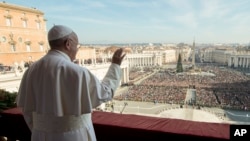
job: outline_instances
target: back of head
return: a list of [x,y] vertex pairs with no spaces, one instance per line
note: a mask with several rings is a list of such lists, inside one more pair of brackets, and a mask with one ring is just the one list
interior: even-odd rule
[[62,25],[55,25],[49,30],[48,35],[48,40],[51,48],[54,48],[58,46],[63,43],[63,40],[73,33],[73,30],[70,28],[66,26]]
[[60,39],[71,34],[73,31],[73,30],[66,26],[62,25],[55,25],[49,30],[48,35],[48,41],[52,41],[55,40]]

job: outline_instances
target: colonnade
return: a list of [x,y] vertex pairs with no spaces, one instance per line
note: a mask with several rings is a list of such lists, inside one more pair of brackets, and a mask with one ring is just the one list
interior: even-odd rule
[[129,67],[138,66],[154,66],[158,65],[161,66],[162,64],[162,57],[161,55],[151,54],[128,54],[126,57],[129,63]]
[[250,66],[250,56],[243,55],[245,56],[233,56],[229,57],[228,64],[229,67],[236,67],[236,68],[240,67],[245,68],[249,68]]

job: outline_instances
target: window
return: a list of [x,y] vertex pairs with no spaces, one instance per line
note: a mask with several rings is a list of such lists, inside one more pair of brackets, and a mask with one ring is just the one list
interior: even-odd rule
[[12,26],[12,21],[11,20],[12,16],[10,14],[9,10],[6,10],[5,13],[4,17],[6,18],[6,26]]
[[23,20],[23,27],[26,28],[27,28],[27,20]]
[[25,42],[24,42],[26,46],[26,51],[29,52],[31,51],[31,46],[30,48],[31,42],[30,40],[29,42],[29,38],[27,41],[27,38]]
[[41,20],[39,19],[39,15],[36,15],[37,17],[36,21],[35,19],[36,23],[37,29],[41,29]]
[[27,28],[28,24],[28,22],[27,24],[28,18],[26,17],[26,13],[23,13],[22,16],[21,20],[22,20],[23,27],[26,28]]
[[41,23],[39,21],[35,24],[37,25],[37,29],[41,29]]
[[40,51],[44,51],[44,49],[43,45],[39,45],[40,49]]
[[11,18],[6,18],[6,26],[12,26],[12,23]]
[[11,45],[11,51],[14,52],[16,51],[16,47],[15,44],[11,44],[10,47]]
[[26,44],[26,49],[29,53],[31,50],[31,48],[29,44]]
[[2,42],[6,42],[6,37],[3,36],[1,39]]

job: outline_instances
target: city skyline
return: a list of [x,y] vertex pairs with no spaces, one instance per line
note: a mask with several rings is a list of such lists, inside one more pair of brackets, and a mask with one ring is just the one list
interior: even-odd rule
[[250,29],[248,26],[250,23],[250,1],[246,0],[241,0],[237,1],[231,0],[211,0],[207,1],[203,0],[147,0],[91,0],[81,0],[63,1],[55,0],[51,1],[47,0],[42,1],[30,0],[5,0],[6,3],[35,8],[44,12],[44,15],[47,20],[47,29],[51,28],[54,24],[63,24],[68,26],[75,30],[79,37],[79,42],[85,44],[136,43],[178,43],[182,42],[191,44],[195,38],[196,43],[243,43],[245,44],[250,42]]

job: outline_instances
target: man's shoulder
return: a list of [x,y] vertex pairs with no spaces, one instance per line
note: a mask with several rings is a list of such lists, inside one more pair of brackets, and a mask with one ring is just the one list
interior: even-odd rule
[[88,69],[84,67],[77,64],[71,62],[67,62],[66,64],[67,68],[73,71],[82,72],[88,71]]

